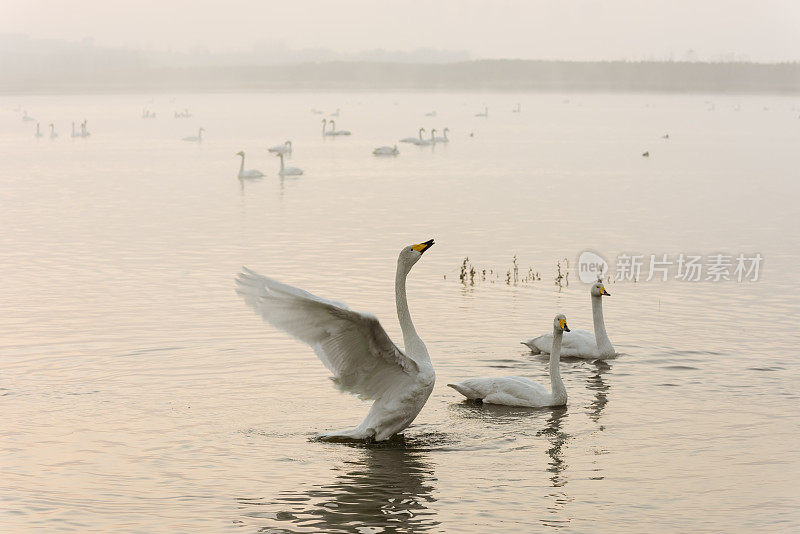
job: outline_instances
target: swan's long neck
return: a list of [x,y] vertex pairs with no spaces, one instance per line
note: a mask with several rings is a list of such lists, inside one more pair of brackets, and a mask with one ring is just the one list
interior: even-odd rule
[[447,140],[448,140],[448,135],[447,135],[449,130],[447,129],[446,128],[443,132],[444,135],[444,139]]
[[418,133],[420,141],[424,140],[423,139],[422,132],[423,134],[424,129],[421,128]]
[[323,119],[322,124],[323,125],[322,132],[324,136],[326,132],[327,121],[326,119]]
[[402,331],[404,342],[406,352],[429,359],[426,348],[416,331],[411,318],[408,306],[406,294],[406,279],[408,271],[398,264],[396,275],[395,290],[396,288],[396,305],[398,318]]
[[202,140],[202,131],[204,130],[200,129],[198,132],[198,140]]
[[240,175],[243,173],[244,169],[244,163],[245,157],[243,153],[241,156],[241,161],[239,173]]
[[76,123],[72,122],[72,135],[74,136],[76,133],[75,128],[75,124]]
[[284,158],[282,153],[279,153],[280,161],[280,170],[283,171],[284,171]]
[[550,356],[549,368],[549,372],[551,380],[551,390],[554,398],[554,402],[558,404],[565,404],[567,399],[567,393],[560,374],[560,355],[562,343],[563,330],[554,327],[553,338],[553,343]]
[[592,296],[592,306],[594,330],[596,342],[600,354],[605,355],[612,355],[615,353],[614,348],[609,339],[605,327],[602,306],[602,296]]

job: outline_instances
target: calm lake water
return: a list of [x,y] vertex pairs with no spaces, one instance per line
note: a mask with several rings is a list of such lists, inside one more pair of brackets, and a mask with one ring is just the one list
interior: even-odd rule
[[[789,531],[800,528],[800,436],[797,273],[800,260],[800,99],[774,96],[432,93],[0,96],[0,354],[0,523],[4,531],[277,532]],[[394,309],[394,268],[401,247],[433,237],[437,243],[414,268],[407,284],[411,312],[437,371],[437,384],[425,408],[401,440],[366,447],[310,441],[316,432],[354,427],[370,405],[335,390],[312,350],[262,322],[234,292],[234,277],[242,265],[379,317],[393,340],[403,342]],[[555,313],[565,313],[572,328],[592,329],[588,287],[578,281],[574,262],[583,250],[597,251],[613,265],[619,254],[763,255],[759,281],[617,281],[605,303],[606,326],[620,356],[608,362],[565,360],[561,366],[570,401],[565,408],[540,410],[469,405],[445,383],[475,376],[521,375],[547,383],[547,359],[530,354],[519,341],[550,330]],[[370,151],[426,129],[450,127],[450,144],[422,147],[401,144],[398,158],[375,158]],[[278,178],[278,161],[264,149],[287,139],[295,144],[290,163],[306,171],[300,178]],[[342,111],[336,127],[353,131],[351,138],[324,138],[314,108]],[[267,173],[260,181],[238,181],[238,150],[247,152],[247,166]],[[460,283],[459,270],[466,256],[480,273],[475,285]],[[506,284],[515,254],[522,278],[532,269],[541,280]],[[554,284],[560,258],[570,260],[570,284]],[[71,138],[70,123],[87,119],[91,137]],[[35,123],[22,121],[18,105],[41,123],[45,138],[34,139]],[[181,141],[202,126],[207,130],[201,145]],[[172,111],[189,108],[194,117],[174,120]],[[158,112],[155,121],[139,118],[144,107]],[[48,139],[48,123],[54,122],[60,137]],[[487,104],[489,118],[474,117]]]

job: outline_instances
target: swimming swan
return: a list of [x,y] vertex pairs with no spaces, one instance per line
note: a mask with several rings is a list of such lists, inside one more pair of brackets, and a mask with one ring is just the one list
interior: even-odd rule
[[280,157],[280,170],[278,174],[281,176],[294,175],[303,175],[303,170],[299,168],[295,167],[284,167],[284,154],[279,152],[275,155]]
[[374,315],[351,310],[344,304],[322,298],[307,292],[260,275],[246,268],[237,277],[237,291],[251,307],[269,323],[313,347],[317,356],[332,373],[336,388],[358,395],[363,400],[374,399],[374,403],[361,423],[353,429],[320,434],[322,438],[343,438],[380,441],[386,440],[409,426],[424,406],[434,386],[435,374],[425,345],[418,335],[412,322],[406,298],[406,278],[412,267],[433,244],[433,240],[404,247],[398,257],[395,283],[397,315],[402,329],[405,352],[394,344]]
[[443,131],[444,136],[442,137],[434,137],[433,140],[435,143],[446,142],[444,143],[449,142],[449,138],[447,136],[448,131],[449,133],[449,128],[445,127]]
[[58,133],[54,131],[54,124],[52,123],[49,124],[50,130],[50,136],[49,136],[51,139],[56,138],[58,137]]
[[485,107],[485,111],[481,113],[475,114],[475,117],[487,117],[488,119],[488,107]]
[[241,161],[240,168],[238,174],[238,178],[259,178],[265,175],[260,171],[255,169],[251,169],[245,170],[244,167],[245,154],[242,150],[235,155],[241,156]]
[[567,402],[567,392],[561,377],[559,366],[563,332],[570,332],[564,315],[559,314],[554,318],[549,368],[552,391],[548,391],[545,387],[526,378],[514,376],[510,377],[468,379],[461,382],[447,385],[455,389],[469,399],[481,400],[485,403],[513,406],[530,407],[564,406]]
[[388,146],[382,146],[374,149],[373,154],[377,156],[397,156],[399,153],[399,151],[396,144],[392,147]]
[[337,131],[335,128],[335,122],[336,121],[333,120],[329,121],[331,125],[331,131],[329,135],[339,136],[341,135],[348,136],[352,135],[350,131],[342,130]]
[[185,137],[181,140],[191,142],[196,142],[201,143],[202,141],[202,133],[205,129],[201,127],[198,131],[198,135],[196,136],[191,136]]
[[282,144],[271,147],[267,149],[269,152],[276,153],[280,152],[284,154],[288,153],[292,153],[292,143],[289,139]]
[[40,125],[38,122],[36,125],[36,131],[34,136],[37,138],[39,138],[43,137],[43,135],[40,130]]
[[[594,333],[583,330],[574,330],[564,336],[562,351],[563,356],[591,359],[607,359],[616,357],[615,350],[608,337],[604,322],[602,307],[602,296],[611,296],[605,289],[603,283],[598,281],[590,288],[594,328]],[[551,334],[546,334],[523,342],[535,353],[547,353],[552,343]]]
[[409,137],[401,139],[399,142],[408,143],[412,143],[417,144],[417,143],[422,141],[423,140],[422,135],[425,130],[424,128],[420,128],[418,132],[418,137]]
[[[331,131],[326,131],[326,127],[328,122],[327,118],[322,120],[323,128],[322,130],[323,136],[333,136],[337,134],[331,128]],[[330,122],[333,123],[333,121]]]

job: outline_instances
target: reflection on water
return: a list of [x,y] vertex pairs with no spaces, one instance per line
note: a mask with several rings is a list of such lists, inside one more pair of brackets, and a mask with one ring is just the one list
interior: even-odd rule
[[430,506],[436,500],[432,495],[435,482],[433,470],[426,457],[426,452],[411,448],[400,440],[391,444],[360,449],[356,458],[339,465],[336,470],[344,471],[331,483],[312,487],[300,495],[294,492],[284,492],[268,503],[262,499],[242,498],[237,500],[244,510],[244,517],[266,520],[266,531],[313,532],[427,532],[440,524]]
[[554,490],[547,495],[551,500],[547,507],[549,516],[540,520],[543,525],[554,527],[564,527],[569,525],[570,519],[564,517],[566,506],[571,500],[564,489],[568,481],[565,472],[568,466],[564,458],[564,447],[570,437],[562,428],[567,416],[568,406],[553,408],[547,420],[546,427],[539,431],[536,436],[545,436],[550,443],[546,453],[549,457],[547,471],[551,474],[550,479]]
[[[588,389],[595,392],[594,398],[588,407],[588,415],[595,423],[599,422],[602,413],[608,401],[607,394],[610,386],[603,380],[603,374],[609,371],[611,367],[605,360],[596,360],[591,364],[594,368],[594,372],[588,377],[587,384]],[[599,430],[605,429],[601,424]]]

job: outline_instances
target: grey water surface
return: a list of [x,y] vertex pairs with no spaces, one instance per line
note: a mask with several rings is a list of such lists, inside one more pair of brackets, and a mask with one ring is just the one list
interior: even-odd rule
[[[221,532],[632,532],[787,531],[800,529],[798,306],[800,124],[797,98],[772,96],[455,93],[232,94],[0,96],[0,523],[5,531]],[[432,238],[437,243],[412,270],[407,289],[412,316],[437,370],[437,383],[428,403],[403,438],[375,445],[323,443],[311,439],[318,432],[356,426],[369,405],[334,389],[313,351],[263,322],[235,295],[233,279],[242,265],[357,309],[375,313],[396,343],[403,342],[394,309],[394,268],[401,247]],[[621,356],[608,362],[566,360],[560,365],[570,399],[566,408],[536,410],[468,404],[445,383],[469,377],[521,375],[547,383],[547,359],[531,354],[519,341],[550,330],[555,313],[565,313],[572,328],[592,329],[589,295],[573,268],[583,250],[598,252],[614,266],[618,254],[763,255],[759,281],[644,281],[607,283],[606,328]],[[372,149],[416,134],[417,128],[450,128],[451,143],[425,147],[401,144],[398,158],[373,158]],[[292,164],[306,174],[280,179],[277,160],[264,148],[292,139]],[[310,109],[341,110],[336,127],[354,132],[349,138],[322,138],[321,118]],[[35,123],[22,122],[16,105],[60,132],[58,139],[34,138]],[[264,171],[263,180],[238,181],[239,149],[247,152],[247,167]],[[478,269],[475,285],[458,280],[465,257]],[[540,280],[506,282],[515,255],[522,279],[532,270]],[[90,138],[71,138],[70,123],[87,119]],[[554,284],[561,258],[570,261],[569,283]],[[203,144],[180,141],[203,126]],[[194,117],[173,120],[173,112],[188,108]],[[157,112],[157,119],[141,120],[144,107]],[[473,117],[488,105],[489,118]]]

